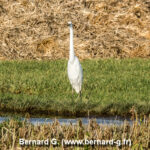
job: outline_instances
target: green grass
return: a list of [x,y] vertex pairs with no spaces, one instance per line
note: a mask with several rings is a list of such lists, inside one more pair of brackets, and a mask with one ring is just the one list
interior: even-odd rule
[[118,60],[114,59],[101,59],[97,60],[86,60],[81,62],[82,64],[84,77],[82,91],[82,101],[75,92],[72,100],[72,91],[71,86],[67,77],[67,60],[41,61],[0,61],[0,111],[29,112],[33,114],[38,113],[60,115],[68,115],[81,116],[79,115],[87,116],[89,110],[91,115],[121,115],[121,116],[129,114],[130,109],[134,106],[138,113],[145,114],[150,114],[150,59],[122,59]]

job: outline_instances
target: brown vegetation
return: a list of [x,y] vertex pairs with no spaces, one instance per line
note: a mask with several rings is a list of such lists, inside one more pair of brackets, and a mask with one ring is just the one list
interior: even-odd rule
[[[5,122],[0,125],[0,131],[1,129],[0,136],[0,149],[6,150],[11,149],[27,149],[37,149],[35,150],[42,149],[49,149],[48,147],[40,146],[33,147],[31,146],[26,146],[21,148],[19,144],[19,138],[22,138],[28,140],[44,140],[48,139],[50,140],[54,138],[60,143],[58,147],[56,148],[61,149],[63,149],[61,144],[61,140],[64,139],[70,140],[72,139],[76,139],[80,140],[84,139],[93,140],[111,140],[113,139],[114,141],[126,139],[127,140],[131,140],[131,145],[122,146],[116,147],[118,146],[114,145],[114,149],[120,149],[125,150],[134,149],[132,150],[143,149],[148,150],[148,149],[150,145],[150,139],[149,135],[150,131],[150,118],[145,119],[140,123],[138,122],[138,118],[136,118],[136,122],[135,120],[132,125],[125,121],[123,125],[119,126],[115,125],[110,125],[110,126],[99,124],[94,120],[90,120],[88,125],[83,125],[81,121],[79,119],[78,124],[74,125],[71,124],[67,125],[61,125],[57,120],[50,124],[35,125],[35,126],[30,123],[28,123],[25,121],[21,122],[13,120],[8,121],[10,122]],[[112,146],[106,146],[102,147],[100,146],[96,146],[95,149],[100,149],[107,150],[112,149]],[[75,147],[67,147],[64,149],[75,149]],[[94,147],[90,147],[86,149],[94,149]],[[82,150],[85,147],[81,147]],[[50,145],[52,149],[52,147],[54,146]]]
[[150,57],[150,2],[147,0],[140,1],[136,0],[78,0],[71,1],[65,0],[35,0],[31,1],[25,0],[0,0],[0,59],[53,59],[66,58],[68,57],[69,41],[69,30],[66,23],[71,20],[74,25],[74,41],[76,54],[82,59],[105,57],[117,57],[121,58],[126,57]]

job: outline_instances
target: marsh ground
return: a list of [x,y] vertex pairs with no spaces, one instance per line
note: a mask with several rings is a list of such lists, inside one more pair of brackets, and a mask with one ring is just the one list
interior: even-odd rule
[[[94,149],[111,150],[116,150],[120,149],[125,150],[148,150],[150,147],[150,139],[149,135],[150,131],[150,118],[146,118],[140,121],[140,123],[136,120],[138,119],[135,113],[136,119],[131,126],[126,120],[123,125],[119,126],[115,125],[110,125],[110,126],[99,124],[94,120],[90,120],[87,126],[81,123],[80,119],[76,125],[68,124],[70,125],[61,125],[57,120],[50,124],[37,125],[35,126],[32,124],[27,122],[27,120],[21,121],[14,119],[9,120],[4,122],[0,124],[0,148],[4,150],[9,150],[7,149],[16,150],[21,150],[19,149],[28,150],[43,150],[64,149],[71,150],[69,149],[84,150]],[[52,144],[48,146],[20,146],[19,139],[32,140],[44,140],[48,139],[50,141],[55,138],[56,139],[58,146],[54,148]],[[90,146],[92,145],[72,146],[62,145],[62,140],[72,140],[74,144],[74,142],[78,140],[83,141],[86,139],[90,141],[91,140],[107,141],[109,140],[114,141],[113,144],[106,144],[106,142],[100,142],[104,144]],[[124,140],[129,141],[124,143]],[[133,120],[135,119],[133,115]]]
[[73,116],[86,116],[89,112],[91,116],[92,115],[128,115],[131,108],[134,107],[138,113],[142,115],[150,113],[150,73],[149,69],[150,67],[150,59],[124,59],[120,60],[112,59],[100,59],[96,60],[85,60],[81,62],[83,68],[84,74],[84,78],[82,90],[82,99],[78,98],[78,94],[74,93],[72,98],[72,91],[71,86],[68,79],[66,70],[67,66],[67,60],[43,61],[0,61],[0,107],[2,111],[24,112],[28,112],[32,114],[40,112],[43,114],[52,114],[56,115]]

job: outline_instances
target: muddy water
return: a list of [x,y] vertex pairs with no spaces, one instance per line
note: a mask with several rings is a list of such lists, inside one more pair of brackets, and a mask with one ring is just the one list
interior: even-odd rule
[[[57,119],[60,123],[61,124],[71,124],[69,123],[75,124],[77,123],[79,119],[82,120],[83,125],[84,124],[88,124],[91,119],[95,119],[98,124],[110,125],[115,124],[115,125],[119,125],[123,124],[125,120],[129,122],[129,124],[132,124],[132,122],[129,118],[113,117],[107,117],[91,118],[86,117],[88,118],[65,118],[58,117],[44,118],[40,117],[42,118],[32,118],[28,119],[28,121],[35,125],[39,124],[43,124],[52,123]],[[0,117],[0,123],[11,118],[13,117]],[[19,119],[23,120],[26,119],[22,117]]]

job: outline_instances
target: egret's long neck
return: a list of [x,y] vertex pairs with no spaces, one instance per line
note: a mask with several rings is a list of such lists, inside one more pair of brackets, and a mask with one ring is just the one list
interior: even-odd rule
[[73,40],[73,28],[71,24],[70,27],[70,48],[69,59],[72,60],[74,59],[74,53]]

